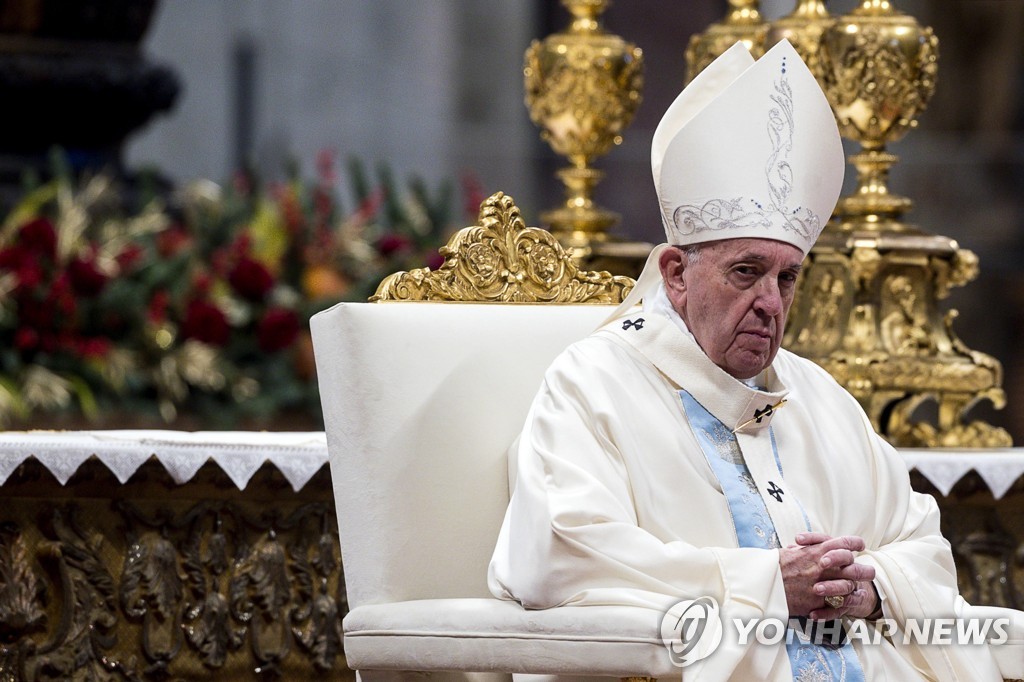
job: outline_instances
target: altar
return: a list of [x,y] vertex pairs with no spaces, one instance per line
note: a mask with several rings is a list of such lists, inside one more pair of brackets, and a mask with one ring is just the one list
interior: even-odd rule
[[[347,676],[340,623],[346,604],[326,443],[323,432],[192,432],[154,431],[0,432],[0,574],[3,578],[0,594],[0,666],[15,680],[71,679],[71,670],[85,667],[114,679],[156,678],[165,674],[177,679],[259,679],[272,670],[289,680]],[[933,495],[943,510],[943,531],[953,546],[963,595],[974,604],[1024,606],[1024,448],[993,450],[901,449],[915,489]]]

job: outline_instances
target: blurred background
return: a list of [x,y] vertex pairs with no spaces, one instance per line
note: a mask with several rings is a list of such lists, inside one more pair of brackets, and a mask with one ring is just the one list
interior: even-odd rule
[[[158,3],[85,3],[116,8],[122,19],[143,5],[152,11],[138,28],[140,53],[155,67],[166,68],[177,87],[166,103],[107,156],[130,175],[140,174],[159,187],[181,188],[202,178],[235,190],[243,169],[246,182],[275,183],[301,178],[331,194],[338,214],[349,215],[373,205],[375,185],[391,183],[437,201],[434,232],[470,223],[478,200],[499,189],[514,197],[528,224],[541,224],[540,213],[559,204],[563,189],[552,173],[564,164],[541,140],[523,102],[523,54],[530,42],[567,27],[569,15],[557,0],[502,2],[461,0],[166,0]],[[906,218],[931,232],[954,238],[981,258],[981,277],[953,293],[944,305],[961,311],[955,328],[969,347],[994,355],[1004,364],[1008,406],[1000,412],[980,405],[979,417],[1008,429],[1019,444],[1024,438],[1024,181],[1024,0],[901,0],[896,7],[934,29],[940,40],[938,87],[917,129],[888,149],[901,157],[891,176],[890,188],[913,199],[916,207]],[[624,216],[613,232],[628,239],[661,242],[662,233],[649,167],[650,140],[660,117],[684,83],[686,41],[726,14],[726,0],[630,0],[612,3],[603,16],[606,28],[643,49],[645,61],[643,101],[621,144],[594,164],[608,174],[595,191],[598,202]],[[791,12],[794,0],[762,0],[761,12],[768,21]],[[834,16],[854,9],[855,0],[834,0],[825,4]],[[85,100],[81,106],[104,112],[104,102]],[[369,240],[380,251],[381,233]],[[60,111],[60,117],[77,117],[77,111]],[[853,187],[852,169],[847,175],[847,192]],[[323,301],[340,290],[327,288]],[[355,159],[363,171],[351,171]]]

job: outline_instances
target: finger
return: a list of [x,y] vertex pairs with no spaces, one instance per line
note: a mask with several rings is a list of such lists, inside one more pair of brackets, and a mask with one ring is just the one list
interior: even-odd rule
[[841,579],[839,580],[828,580],[815,583],[813,590],[815,594],[823,597],[828,596],[846,596],[851,594],[857,587],[856,581]]
[[830,570],[827,576],[830,579],[844,579],[856,581],[872,581],[875,577],[875,567],[864,564],[852,563],[837,569]]
[[832,539],[831,536],[821,533],[807,532],[798,534],[795,536],[795,540],[798,545],[805,546],[819,544]]
[[811,610],[807,616],[813,620],[830,620],[848,615],[857,610],[866,610],[865,603],[868,597],[868,593],[864,589],[858,588],[853,592],[845,596],[843,606],[839,608],[833,608],[826,603],[821,607]]
[[825,553],[819,561],[819,565],[824,569],[831,568],[841,568],[853,563],[855,558],[853,552],[847,549],[835,549]]
[[828,539],[822,542],[822,549],[827,552],[836,549],[845,549],[854,552],[864,551],[866,545],[862,537],[849,535],[851,536],[840,536]]

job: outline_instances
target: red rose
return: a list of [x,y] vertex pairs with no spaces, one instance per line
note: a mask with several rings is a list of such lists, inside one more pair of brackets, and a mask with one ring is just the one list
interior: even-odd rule
[[76,298],[73,291],[69,275],[65,272],[58,275],[54,280],[46,300],[47,306],[53,306],[67,318],[73,316],[77,308]]
[[147,319],[154,324],[159,324],[165,321],[170,299],[169,295],[166,290],[161,289],[154,293],[147,307]]
[[95,257],[87,259],[77,258],[68,264],[68,274],[72,288],[78,293],[87,296],[93,296],[99,293],[107,283],[107,276],[96,267]]
[[437,251],[431,251],[426,257],[426,265],[431,270],[437,270],[444,264],[445,258]]
[[37,218],[21,226],[17,239],[19,244],[28,251],[38,256],[44,256],[52,260],[56,259],[57,236],[53,225],[47,218]]
[[39,335],[37,331],[30,327],[21,327],[15,332],[14,343],[18,349],[25,351],[34,349],[39,343]]
[[29,290],[34,288],[42,283],[44,275],[42,268],[34,257],[25,254],[25,259],[16,266],[16,278],[19,290]]
[[214,305],[206,301],[194,300],[188,304],[185,317],[181,327],[181,333],[184,338],[193,338],[202,342],[220,346],[226,344],[230,335],[230,327],[226,317],[222,311]]
[[160,232],[157,236],[156,242],[157,250],[161,257],[165,258],[169,258],[181,252],[191,244],[192,238],[184,228],[176,225]]
[[409,249],[411,246],[411,241],[407,238],[401,235],[395,234],[388,234],[381,237],[377,242],[376,247],[379,253],[385,257],[389,257],[396,253]]
[[258,323],[257,332],[258,344],[261,350],[268,353],[278,351],[288,347],[294,342],[298,335],[300,328],[299,318],[293,310],[282,308],[270,308]]
[[0,250],[0,267],[9,270],[17,270],[21,264],[30,258],[23,248],[16,244]]
[[127,271],[143,257],[143,251],[141,247],[136,244],[130,244],[121,251],[115,258],[119,268],[123,271]]
[[94,337],[92,338],[86,338],[78,340],[76,344],[77,350],[80,355],[84,357],[102,357],[106,355],[110,349],[111,345],[110,340],[100,337]]
[[274,283],[273,277],[266,267],[257,261],[247,256],[242,256],[228,275],[228,281],[236,292],[245,299],[256,302],[261,302],[273,287]]

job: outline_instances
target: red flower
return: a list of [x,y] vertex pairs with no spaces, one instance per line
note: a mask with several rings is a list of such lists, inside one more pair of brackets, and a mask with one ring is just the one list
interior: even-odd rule
[[0,267],[9,270],[17,270],[26,260],[30,258],[23,248],[16,244],[0,250]]
[[220,346],[226,344],[230,335],[230,327],[226,317],[220,309],[207,301],[193,300],[188,305],[185,317],[181,327],[181,333],[184,338],[193,338],[202,342]]
[[386,234],[377,241],[376,247],[379,253],[385,257],[389,257],[399,252],[409,249],[412,245],[410,239],[398,234]]
[[257,328],[257,338],[260,349],[268,353],[278,351],[288,347],[295,341],[300,330],[299,318],[293,310],[278,307],[268,309],[259,322]]
[[185,229],[178,225],[176,225],[162,231],[157,235],[156,244],[157,250],[161,257],[165,258],[169,258],[179,253],[191,245],[192,238]]
[[78,340],[76,344],[76,349],[81,356],[86,357],[102,357],[106,355],[110,349],[111,345],[111,340],[101,337],[94,337],[92,338],[86,338]]
[[65,272],[58,275],[53,282],[45,304],[55,306],[65,316],[70,318],[75,312],[77,308],[76,300],[68,273]]
[[25,351],[34,349],[39,343],[39,335],[37,331],[30,327],[21,327],[15,332],[14,343],[18,349]]
[[94,257],[87,259],[77,258],[68,264],[68,274],[72,288],[78,293],[87,296],[93,296],[99,293],[107,283],[107,276],[98,269]]
[[429,253],[426,257],[426,265],[431,270],[437,270],[444,264],[445,258],[436,250]]
[[154,324],[158,324],[165,321],[170,298],[166,290],[161,289],[155,292],[147,307],[147,319]]
[[47,218],[37,218],[21,226],[18,236],[18,242],[25,250],[38,256],[43,256],[55,261],[56,256],[57,236],[53,225]]
[[144,254],[142,248],[136,244],[130,244],[123,249],[115,258],[116,261],[121,271],[127,271],[138,262],[141,260]]
[[44,275],[41,267],[37,261],[33,257],[26,254],[24,259],[17,265],[16,272],[16,277],[18,285],[18,289],[23,291],[32,289],[42,283]]
[[256,302],[261,302],[273,287],[274,283],[273,277],[267,268],[257,261],[247,256],[242,256],[228,275],[228,281],[237,293],[245,299]]
[[204,296],[208,294],[213,284],[213,279],[209,273],[201,271],[194,275],[193,279],[192,286],[198,296]]

